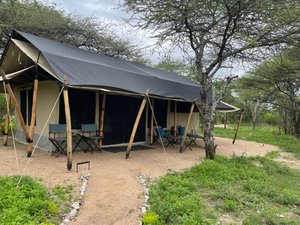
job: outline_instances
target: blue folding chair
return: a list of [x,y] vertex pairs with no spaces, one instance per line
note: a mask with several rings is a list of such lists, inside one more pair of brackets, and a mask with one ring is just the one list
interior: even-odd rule
[[66,151],[65,150],[67,144],[66,143],[67,138],[66,135],[66,124],[49,124],[49,139],[56,149],[50,153],[52,154],[50,155],[54,155],[55,157],[59,157],[57,156],[62,153],[66,155],[67,155]]
[[166,141],[166,146],[167,148],[170,144],[173,145],[174,145],[174,141],[175,141],[173,134],[172,136],[171,133],[165,132],[165,130],[161,127],[156,127],[155,129],[158,135],[159,138],[159,135],[162,139]]
[[97,130],[97,125],[95,124],[82,124],[81,127],[81,140],[79,141],[83,140],[87,145],[87,149],[85,149],[85,152],[89,150],[91,150],[92,154],[94,151],[94,150],[98,150],[98,151],[102,152],[98,145],[100,138],[99,134],[99,130]]

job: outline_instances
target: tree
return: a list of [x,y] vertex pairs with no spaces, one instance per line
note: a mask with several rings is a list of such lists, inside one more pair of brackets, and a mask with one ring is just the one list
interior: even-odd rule
[[267,108],[267,99],[269,98],[264,95],[265,93],[260,90],[251,88],[249,88],[248,79],[247,77],[242,77],[236,81],[237,85],[236,91],[240,101],[244,104],[244,109],[246,112],[250,112],[250,122],[251,120],[253,130],[255,129],[259,119],[263,112],[265,112]]
[[178,74],[184,76],[189,79],[195,81],[196,79],[194,71],[194,67],[189,64],[179,60],[173,59],[173,60],[169,58],[164,58],[164,59],[155,65],[154,65],[156,68],[171,72],[177,73]]
[[269,60],[261,64],[251,71],[247,76],[243,78],[243,87],[251,90],[264,96],[264,102],[268,103],[278,110],[282,118],[284,127],[283,128],[286,133],[291,133],[295,134],[299,137],[300,133],[300,129],[299,125],[300,121],[300,103],[299,99],[300,93],[300,48],[291,48],[284,52],[279,54],[271,60]]
[[52,39],[91,51],[105,54],[110,56],[123,58],[128,60],[137,61],[143,61],[141,54],[128,40],[124,40],[115,35],[113,24],[106,24],[92,17],[82,18],[67,13],[59,9],[54,5],[48,5],[39,1],[11,0],[0,1],[0,53],[1,54],[10,36],[12,29],[15,29]]
[[213,82],[215,75],[224,64],[232,59],[242,59],[246,57],[254,56],[254,50],[262,49],[266,50],[271,47],[276,45],[289,44],[294,40],[299,37],[300,11],[300,2],[297,0],[267,0],[263,1],[251,0],[164,0],[125,0],[124,6],[128,11],[132,13],[131,22],[135,26],[147,29],[153,29],[160,43],[170,41],[184,50],[193,56],[200,88],[201,106],[203,118],[204,134],[206,157],[211,159],[215,158],[216,148],[214,141],[213,133],[217,102],[221,99],[226,88],[234,76],[228,76],[224,79],[222,89],[214,95],[212,103],[207,100],[211,89],[214,93]]

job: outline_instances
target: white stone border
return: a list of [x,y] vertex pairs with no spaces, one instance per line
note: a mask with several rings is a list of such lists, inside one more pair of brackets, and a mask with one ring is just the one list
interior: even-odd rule
[[[146,176],[142,175],[139,176],[139,181],[143,188],[143,201],[140,207],[141,212],[140,217],[141,219],[143,216],[150,207],[149,202],[148,204],[149,194],[148,182],[148,178]],[[139,225],[142,225],[142,223],[140,220]]]
[[83,202],[83,198],[86,192],[88,182],[90,175],[91,174],[87,174],[85,175],[81,175],[81,178],[82,184],[80,188],[80,200],[78,201],[73,202],[72,206],[71,204],[72,209],[70,213],[65,217],[60,225],[65,225],[75,218],[81,207]]

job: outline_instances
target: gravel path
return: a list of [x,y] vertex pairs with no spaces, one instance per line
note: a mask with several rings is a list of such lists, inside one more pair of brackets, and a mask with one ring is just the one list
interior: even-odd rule
[[[49,153],[37,150],[34,154],[26,171],[26,175],[41,179],[43,183],[49,187],[53,187],[56,184],[67,185],[72,184],[77,186],[76,193],[79,193],[80,174],[91,174],[83,205],[75,221],[70,222],[71,225],[88,225],[92,224],[107,225],[131,225],[138,224],[140,213],[140,206],[143,200],[143,188],[139,181],[139,177],[142,175],[153,179],[166,174],[170,171],[179,171],[192,166],[204,159],[203,143],[199,142],[197,147],[193,145],[193,151],[187,150],[181,154],[178,153],[179,145],[175,148],[168,147],[166,155],[158,145],[155,149],[135,151],[131,152],[130,158],[126,160],[124,152],[116,153],[107,152],[90,154],[88,153],[76,152],[73,156],[73,169],[71,173],[66,170],[66,158],[62,155],[57,158],[51,157]],[[217,153],[228,156],[237,155],[244,155],[248,156],[263,155],[271,151],[278,151],[277,147],[269,145],[239,140],[233,145],[230,139],[220,138],[215,138],[218,145]],[[18,174],[14,152],[10,142],[8,147],[0,147],[0,155],[1,159],[0,172],[2,176]],[[17,151],[20,168],[23,169],[27,161],[26,152],[26,146],[17,143]],[[75,169],[76,163],[89,160],[91,163],[91,169],[89,172],[84,164],[81,166],[78,174]]]

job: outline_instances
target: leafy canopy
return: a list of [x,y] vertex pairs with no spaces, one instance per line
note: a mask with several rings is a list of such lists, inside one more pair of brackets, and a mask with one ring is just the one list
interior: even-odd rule
[[9,37],[12,29],[15,29],[52,39],[91,51],[98,52],[111,56],[124,58],[124,59],[136,61],[142,61],[141,53],[135,49],[135,47],[128,40],[122,39],[116,35],[114,25],[101,22],[97,19],[92,17],[82,18],[69,14],[64,11],[59,9],[54,5],[46,4],[40,1],[27,0],[4,0],[0,2],[0,52],[2,52]]

